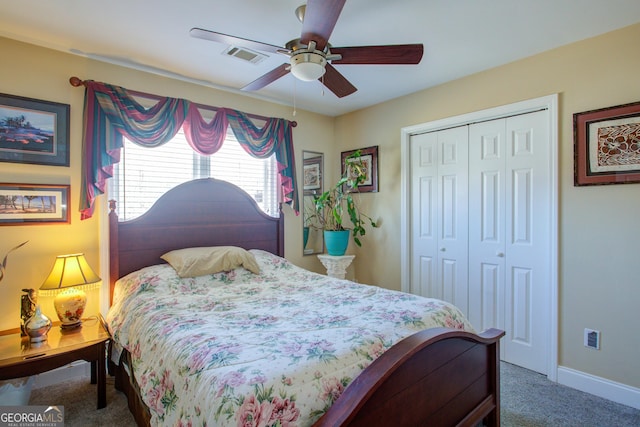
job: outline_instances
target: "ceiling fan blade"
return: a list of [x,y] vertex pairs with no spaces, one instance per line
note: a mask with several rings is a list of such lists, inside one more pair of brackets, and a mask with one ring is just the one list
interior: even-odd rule
[[253,91],[261,89],[278,79],[284,76],[290,72],[290,65],[287,63],[285,63],[280,66],[263,75],[257,79],[242,88],[243,91]]
[[357,88],[354,86],[334,67],[331,64],[327,63],[325,68],[326,72],[319,80],[338,97],[341,98],[350,95],[357,91]]
[[316,49],[323,50],[326,46],[340,14],[346,1],[347,0],[308,0],[306,6],[303,23],[301,37],[301,43],[307,45],[312,41],[316,41]]
[[364,46],[354,47],[330,47],[330,54],[339,54],[343,57],[338,60],[332,60],[332,64],[417,64],[421,61],[424,49],[422,44],[407,44],[403,45]]
[[225,44],[248,48],[249,49],[272,53],[280,53],[285,49],[282,47],[238,37],[203,29],[199,28],[192,28],[189,34],[193,37]]

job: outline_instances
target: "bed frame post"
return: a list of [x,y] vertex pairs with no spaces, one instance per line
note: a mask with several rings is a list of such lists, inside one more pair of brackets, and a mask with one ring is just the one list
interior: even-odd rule
[[284,242],[285,238],[284,237],[285,223],[284,218],[284,214],[282,210],[282,205],[280,205],[278,227],[279,229],[277,234],[278,238],[278,246],[277,250],[280,257],[285,257],[285,252],[284,248],[285,246]]
[[500,426],[501,421],[500,414],[501,409],[500,402],[501,391],[500,384],[500,340],[498,340],[489,346],[494,348],[489,350],[490,359],[489,363],[492,368],[493,372],[490,372],[490,377],[491,379],[490,388],[495,391],[493,392],[496,397],[494,410],[490,412],[485,421],[487,426]]
[[116,212],[116,200],[109,200],[109,249],[109,306],[111,306],[113,297],[113,292],[116,280],[120,277],[119,272],[119,263],[118,250],[119,246],[118,235],[118,222],[119,224],[118,216]]

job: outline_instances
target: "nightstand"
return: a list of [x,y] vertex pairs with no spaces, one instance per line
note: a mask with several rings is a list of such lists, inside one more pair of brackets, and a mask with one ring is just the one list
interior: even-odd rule
[[75,361],[84,360],[91,363],[91,384],[97,384],[97,409],[106,407],[106,344],[110,337],[101,320],[97,318],[85,319],[81,327],[69,330],[61,330],[59,322],[55,322],[49,332],[47,341],[38,344],[30,343],[28,337],[21,337],[19,328],[0,332],[0,380],[5,380],[39,374],[68,364]]
[[321,254],[317,256],[321,262],[327,270],[327,275],[335,278],[344,279],[346,275],[346,270],[349,266],[355,257],[355,255],[350,255],[336,256],[325,254]]

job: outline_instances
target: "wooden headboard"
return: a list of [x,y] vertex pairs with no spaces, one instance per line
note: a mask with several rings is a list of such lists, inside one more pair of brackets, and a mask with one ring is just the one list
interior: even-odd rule
[[190,247],[213,246],[238,246],[247,249],[261,249],[284,257],[284,219],[281,212],[279,218],[273,218],[262,212],[254,200],[243,190],[228,182],[210,178],[190,181],[177,186],[166,193],[143,215],[131,221],[119,222],[116,210],[116,202],[111,199],[109,216],[110,294],[110,303],[112,298],[115,281],[123,276],[146,266],[163,263],[160,256],[168,251]]

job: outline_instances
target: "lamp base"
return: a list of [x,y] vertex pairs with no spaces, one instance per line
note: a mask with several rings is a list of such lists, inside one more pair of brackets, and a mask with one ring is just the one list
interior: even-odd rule
[[57,295],[54,300],[54,306],[57,314],[61,322],[61,329],[72,329],[81,326],[81,321],[85,308],[87,299],[84,291],[76,288],[68,288]]
[[79,328],[82,326],[82,321],[80,320],[74,323],[65,323],[60,325],[60,328],[63,330],[69,330]]

